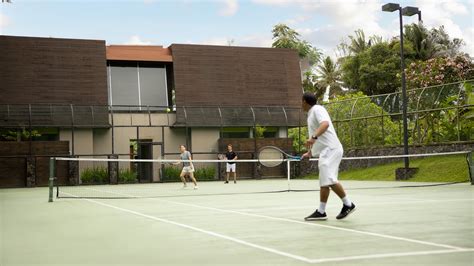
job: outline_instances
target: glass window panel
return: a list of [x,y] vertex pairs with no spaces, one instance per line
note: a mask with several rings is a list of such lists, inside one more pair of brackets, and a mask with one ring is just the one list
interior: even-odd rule
[[[166,69],[162,67],[143,67],[141,64],[139,70],[140,85],[141,101],[141,105],[146,106],[157,106],[164,107],[168,106],[168,101],[166,81]],[[152,108],[155,109],[165,109],[163,108]]]
[[[111,84],[111,89],[112,93],[111,100],[113,105],[139,105],[138,88],[138,78],[137,67],[127,66],[115,66],[110,66]],[[128,110],[130,108],[113,108],[118,109]]]

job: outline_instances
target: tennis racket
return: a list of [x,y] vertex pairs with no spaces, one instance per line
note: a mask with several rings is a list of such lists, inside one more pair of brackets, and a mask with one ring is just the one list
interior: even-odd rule
[[217,156],[219,160],[225,160],[226,158],[225,154],[218,154]]
[[258,153],[258,159],[259,163],[266,167],[275,167],[281,164],[285,159],[286,158],[292,160],[301,160],[301,156],[294,156],[289,154],[285,152],[279,148],[274,146],[265,146],[260,149]]

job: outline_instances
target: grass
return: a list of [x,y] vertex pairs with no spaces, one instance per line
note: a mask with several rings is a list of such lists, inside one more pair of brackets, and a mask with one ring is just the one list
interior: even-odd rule
[[[420,182],[461,182],[469,180],[468,166],[464,155],[457,155],[453,156],[437,156],[420,159],[410,159],[410,167],[414,167],[418,168],[418,172],[410,179],[407,181]],[[391,163],[363,169],[356,169],[339,172],[339,179],[344,180],[390,181],[395,181],[395,169],[405,166],[402,161],[398,163]],[[312,175],[302,177],[305,179],[318,179],[318,175]]]

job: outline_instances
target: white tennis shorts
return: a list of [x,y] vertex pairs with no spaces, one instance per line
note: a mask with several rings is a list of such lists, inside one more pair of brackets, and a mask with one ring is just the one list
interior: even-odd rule
[[191,166],[184,166],[182,170],[182,173],[192,173],[194,172],[194,168]]
[[226,166],[226,172],[234,172],[235,174],[236,168],[236,164],[234,163],[235,164],[231,164],[227,163]]
[[333,149],[326,148],[321,151],[318,162],[320,187],[324,187],[336,184],[338,183],[338,176],[339,166],[342,159],[343,153],[343,149],[339,148]]

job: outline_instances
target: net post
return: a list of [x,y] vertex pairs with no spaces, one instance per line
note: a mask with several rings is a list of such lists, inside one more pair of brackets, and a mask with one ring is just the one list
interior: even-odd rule
[[287,159],[287,178],[288,192],[291,191],[290,182],[290,160]]
[[471,183],[471,185],[474,185],[474,165],[473,161],[472,156],[473,151],[470,151],[467,155],[468,167],[469,175]]
[[49,198],[48,202],[53,202],[53,198],[54,182],[55,164],[55,158],[53,157],[50,158],[49,167],[49,178],[48,182],[49,188]]

